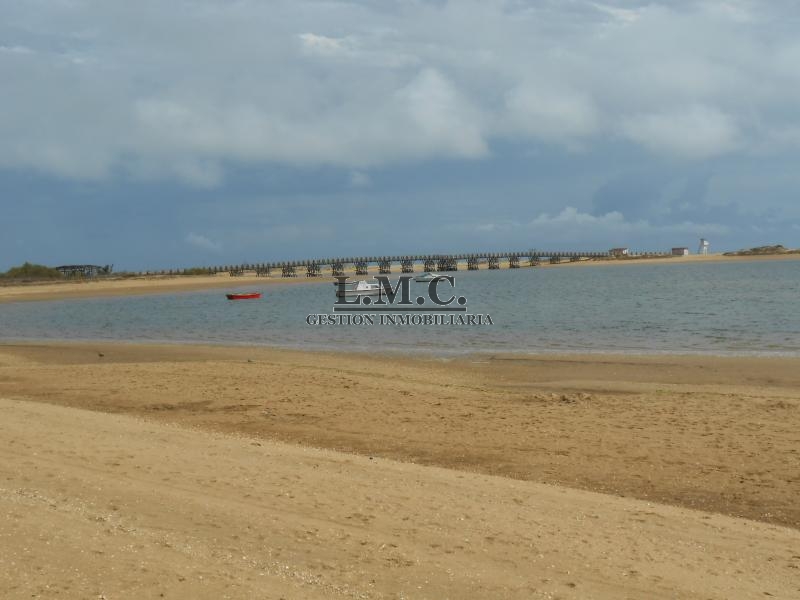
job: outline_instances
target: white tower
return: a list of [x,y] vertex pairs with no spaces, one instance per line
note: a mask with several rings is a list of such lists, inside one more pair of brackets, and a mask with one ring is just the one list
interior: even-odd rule
[[705,255],[707,255],[709,251],[709,241],[704,238],[701,238],[700,241],[698,250],[698,254]]

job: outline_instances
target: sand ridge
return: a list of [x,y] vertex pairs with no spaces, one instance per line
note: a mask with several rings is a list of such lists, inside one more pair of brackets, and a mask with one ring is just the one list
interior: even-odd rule
[[206,598],[676,598],[788,597],[798,592],[798,530],[636,500],[507,479],[200,431],[135,418],[2,398],[0,440],[0,511],[0,593],[3,597]]

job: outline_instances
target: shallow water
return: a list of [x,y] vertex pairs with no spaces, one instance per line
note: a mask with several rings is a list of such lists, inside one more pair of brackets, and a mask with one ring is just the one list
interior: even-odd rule
[[[490,314],[494,324],[481,326],[308,326],[305,318],[311,313],[330,313],[335,297],[329,280],[307,285],[252,286],[265,292],[262,300],[229,302],[220,290],[140,296],[0,304],[0,340],[116,340],[138,342],[181,342],[268,345],[272,346],[365,351],[427,352],[441,355],[488,352],[569,352],[764,354],[800,355],[800,261],[727,263],[621,265],[484,271],[455,273],[457,294],[467,297],[469,313]],[[424,293],[428,285],[412,283],[412,295]]]

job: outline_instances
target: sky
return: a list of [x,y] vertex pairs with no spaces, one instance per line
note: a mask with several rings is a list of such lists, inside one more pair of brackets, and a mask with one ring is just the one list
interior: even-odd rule
[[710,239],[712,252],[775,243],[800,247],[800,4],[786,0],[678,0],[671,2],[556,0],[350,0],[136,0],[0,0],[0,271],[27,260],[52,265],[80,263],[114,264],[116,270],[162,269],[334,256],[539,249],[602,250],[623,245],[641,251],[687,246],[695,252],[700,236]]

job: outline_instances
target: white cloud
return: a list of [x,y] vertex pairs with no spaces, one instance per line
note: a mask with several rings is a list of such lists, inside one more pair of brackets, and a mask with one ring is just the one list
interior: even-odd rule
[[172,162],[170,166],[174,171],[182,180],[198,187],[209,188],[217,186],[223,180],[223,172],[218,163],[212,160],[202,160],[188,159],[184,161],[177,160]]
[[566,207],[559,213],[555,215],[541,214],[527,224],[530,229],[545,231],[551,228],[592,230],[593,232],[604,231],[615,234],[624,233],[640,235],[654,233],[669,233],[698,235],[704,232],[708,234],[725,234],[729,232],[728,226],[711,223],[695,223],[687,221],[679,223],[653,224],[646,220],[628,221],[622,213],[614,211],[599,216],[581,212],[573,207]]
[[599,226],[619,228],[622,227],[630,227],[632,224],[626,222],[624,216],[619,211],[613,211],[601,216],[595,216],[587,213],[583,213],[572,207],[567,206],[560,213],[553,215],[542,213],[528,223],[529,227],[535,228],[550,227],[555,225],[586,226],[590,226],[594,227]]
[[506,96],[506,108],[508,115],[510,130],[517,133],[547,140],[561,140],[566,142],[578,137],[588,136],[597,131],[600,117],[592,99],[584,94],[554,89],[548,81],[538,85],[526,84],[510,90]]
[[638,115],[625,118],[622,124],[622,130],[625,136],[656,152],[663,152],[682,158],[692,159],[712,157],[734,151],[739,145],[740,132],[734,120],[729,116],[716,109],[703,106],[694,106],[684,110]]
[[213,241],[207,237],[196,233],[191,232],[183,239],[186,243],[197,248],[208,251],[217,252],[221,251],[222,247],[221,244]]
[[25,46],[17,45],[12,46],[0,45],[0,53],[13,54],[32,54],[33,50],[30,48]]
[[699,3],[701,8],[713,17],[721,17],[742,24],[752,23],[758,19],[757,15],[759,11],[760,6],[748,0],[712,0]]
[[593,215],[568,206],[556,214],[541,213],[530,221],[508,221],[484,223],[465,223],[455,226],[456,230],[463,232],[473,232],[477,234],[491,234],[510,239],[536,240],[539,244],[547,244],[548,248],[561,244],[592,243],[601,244],[616,239],[621,244],[630,243],[629,240],[638,240],[670,237],[677,239],[684,239],[712,235],[728,235],[731,229],[726,225],[714,223],[696,223],[689,221],[677,223],[654,223],[646,219],[629,220],[620,212],[614,211],[601,215]]
[[[398,112],[405,117],[404,120],[408,126],[403,137],[408,137],[409,133],[421,140],[420,149],[426,148],[437,154],[473,158],[487,154],[487,145],[482,133],[481,115],[457,89],[454,85],[434,69],[425,69],[405,87],[398,91],[394,98]],[[410,145],[411,138],[405,142]]]
[[593,2],[588,3],[600,12],[610,16],[615,20],[624,24],[631,24],[636,22],[640,18],[640,14],[639,10],[622,8]]
[[360,188],[369,186],[371,182],[370,178],[368,174],[360,171],[351,171],[349,180],[351,187]]
[[355,55],[355,44],[353,39],[347,37],[341,38],[337,38],[311,33],[304,33],[298,35],[304,49],[308,53],[322,56],[351,55]]
[[78,0],[35,9],[27,3],[8,3],[4,21],[14,24],[14,41],[0,46],[0,75],[10,90],[0,113],[0,167],[32,168],[74,178],[100,178],[120,173],[175,178],[206,188],[224,181],[224,164],[334,165],[349,170],[432,159],[478,159],[488,156],[493,143],[509,140],[594,148],[623,139],[659,154],[701,160],[728,153],[779,152],[786,146],[775,133],[800,125],[796,36],[785,24],[800,15],[794,4],[737,1],[512,3],[471,0],[446,3],[415,2],[392,4],[283,0],[267,3],[195,0],[169,5],[151,0],[134,3],[95,3]]

